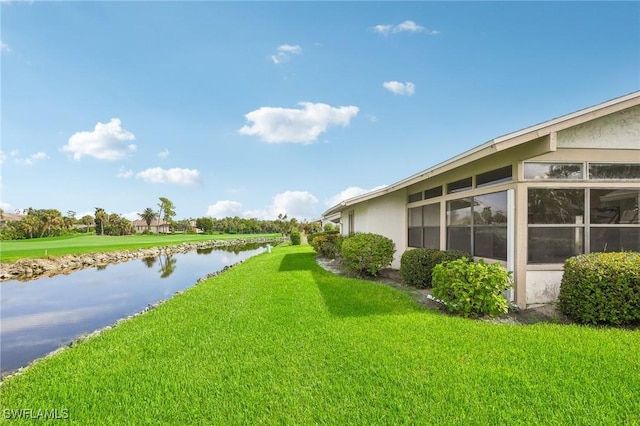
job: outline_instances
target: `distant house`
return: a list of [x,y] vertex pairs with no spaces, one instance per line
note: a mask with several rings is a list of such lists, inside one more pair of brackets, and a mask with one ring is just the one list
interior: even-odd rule
[[164,221],[165,220],[160,221],[156,220],[152,221],[151,225],[148,228],[146,221],[142,220],[136,220],[131,222],[136,233],[142,233],[148,229],[152,233],[156,233],[166,234],[171,232],[171,227],[169,223]]
[[14,221],[21,221],[25,216],[25,215],[13,213],[2,213],[1,217],[0,218],[0,226],[4,225],[6,223]]
[[342,202],[323,213],[322,220],[339,224],[344,235],[356,232],[371,232],[387,236],[395,242],[397,251],[392,266],[398,269],[403,251],[417,247],[464,250],[479,258],[500,262],[514,274],[515,288],[509,296],[519,307],[556,301],[563,272],[563,263],[569,257],[587,252],[629,250],[640,251],[640,223],[638,215],[640,200],[640,91],[499,137],[389,186]]

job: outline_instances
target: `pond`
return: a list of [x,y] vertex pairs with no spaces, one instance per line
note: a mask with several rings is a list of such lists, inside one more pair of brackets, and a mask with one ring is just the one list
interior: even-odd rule
[[151,304],[170,298],[174,293],[193,286],[198,279],[264,251],[263,246],[255,244],[231,248],[207,248],[184,253],[161,256],[108,265],[104,267],[80,270],[69,275],[61,275],[24,282],[15,280],[0,283],[0,370],[4,373],[20,368],[58,348],[67,345],[78,337],[114,323],[119,319],[138,313]]

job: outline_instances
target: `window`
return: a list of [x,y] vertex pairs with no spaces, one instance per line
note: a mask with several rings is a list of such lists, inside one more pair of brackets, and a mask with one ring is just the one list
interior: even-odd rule
[[440,248],[440,204],[437,203],[409,209],[409,223],[408,246],[413,247]]
[[447,202],[447,248],[465,251],[477,256],[495,259],[506,260],[507,254],[507,191],[472,197],[467,197]]
[[355,217],[354,211],[350,211],[348,214],[348,235],[351,235],[355,233],[355,224],[354,215]]
[[420,201],[422,200],[422,192],[417,192],[419,193],[410,194],[408,197],[408,202],[410,203]]
[[424,198],[425,200],[437,197],[442,196],[443,192],[442,190],[442,186],[437,186],[439,187],[432,188],[425,191],[424,192]]
[[584,178],[583,169],[584,168],[582,163],[548,163],[526,162],[524,164],[524,179],[541,180],[579,180]]
[[583,253],[584,249],[584,217],[585,193],[584,189],[566,189],[530,188],[528,192],[528,263],[561,263],[569,257]]
[[614,180],[621,180],[625,179],[640,180],[640,163],[589,163],[589,179]]
[[467,178],[453,182],[447,184],[447,193],[454,193],[463,191],[468,190],[472,188],[472,179],[473,178],[469,177]]
[[590,251],[616,251],[629,250],[640,251],[640,233],[638,209],[640,198],[640,190],[620,188],[620,189],[589,189],[590,206],[589,227],[590,239]]
[[476,175],[476,187],[481,187],[508,181],[512,180],[512,165],[511,165],[480,174]]

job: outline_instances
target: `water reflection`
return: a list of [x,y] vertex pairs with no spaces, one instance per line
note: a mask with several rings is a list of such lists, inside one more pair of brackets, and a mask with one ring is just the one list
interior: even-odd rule
[[16,369],[70,342],[78,336],[112,324],[119,319],[139,312],[149,305],[165,299],[191,286],[200,278],[264,251],[264,245],[256,245],[201,249],[192,252],[161,256],[114,264],[77,271],[69,275],[58,275],[25,282],[14,280],[0,283],[2,293],[0,315],[0,371],[5,372]]

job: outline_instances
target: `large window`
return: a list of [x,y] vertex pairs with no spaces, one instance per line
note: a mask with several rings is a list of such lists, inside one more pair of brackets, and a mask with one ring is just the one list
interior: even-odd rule
[[[640,251],[640,221],[638,217],[638,207],[640,200],[640,190],[632,188],[615,188],[567,189],[531,188],[528,193],[528,253],[529,263],[562,263],[569,257],[586,252],[611,251]],[[585,206],[589,206],[588,213]]]
[[640,180],[640,163],[589,163],[589,179],[624,180],[622,179]]
[[437,203],[409,209],[409,247],[440,248],[440,204]]
[[495,259],[506,260],[507,254],[507,191],[472,197],[467,197],[447,202],[447,248],[465,251],[477,256]]
[[589,225],[590,237],[590,251],[612,251],[631,250],[640,251],[640,232],[638,208],[640,200],[640,190],[628,189],[589,189],[590,209]]
[[585,189],[564,189],[530,188],[528,192],[528,263],[562,263],[567,258],[584,252],[584,219]]
[[584,179],[583,163],[548,163],[526,162],[524,164],[524,179],[543,180],[577,180]]

